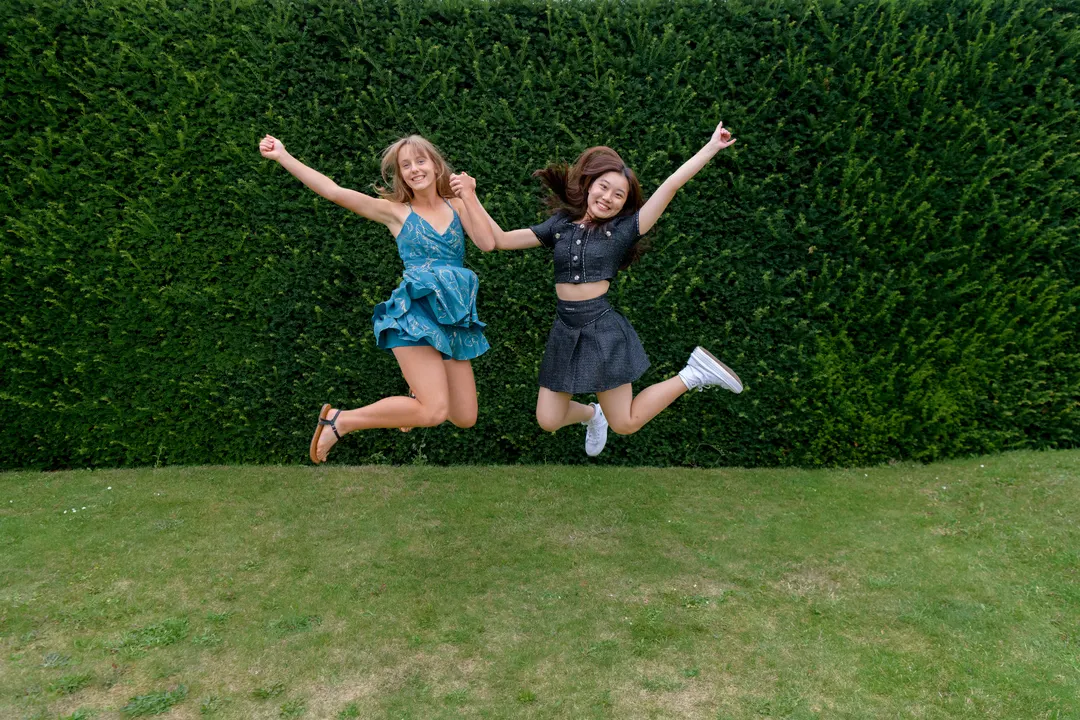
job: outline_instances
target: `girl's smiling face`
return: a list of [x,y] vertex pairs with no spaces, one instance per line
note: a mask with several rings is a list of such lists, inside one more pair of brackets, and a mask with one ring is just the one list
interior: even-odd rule
[[415,193],[429,186],[437,180],[435,165],[426,154],[409,145],[404,145],[398,155],[398,170],[410,189]]
[[589,187],[587,201],[587,211],[590,217],[595,220],[604,220],[615,216],[622,210],[627,198],[629,187],[629,182],[623,174],[613,171],[609,171],[595,179]]

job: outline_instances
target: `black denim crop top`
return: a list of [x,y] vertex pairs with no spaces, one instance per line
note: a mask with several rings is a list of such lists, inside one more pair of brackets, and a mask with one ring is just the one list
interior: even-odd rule
[[542,244],[554,251],[555,283],[585,283],[613,279],[628,250],[640,239],[638,213],[617,217],[598,225],[573,222],[569,213],[561,209],[542,223],[530,228]]

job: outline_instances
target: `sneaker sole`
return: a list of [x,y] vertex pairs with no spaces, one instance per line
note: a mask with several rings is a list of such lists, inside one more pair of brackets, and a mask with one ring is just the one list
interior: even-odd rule
[[729,380],[733,381],[734,388],[730,388],[733,392],[737,394],[741,393],[743,389],[743,385],[737,374],[707,350],[700,346],[695,349],[701,352],[707,359],[717,366],[718,371],[723,375],[727,375]]

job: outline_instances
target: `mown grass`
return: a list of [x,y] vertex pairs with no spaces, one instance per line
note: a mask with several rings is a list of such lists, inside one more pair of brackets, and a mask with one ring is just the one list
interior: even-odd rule
[[944,463],[830,471],[529,467],[209,467],[0,475],[0,718],[121,717],[319,718],[384,717],[646,718],[877,717],[1067,718],[1080,716],[1080,535],[1080,451],[1012,454]]

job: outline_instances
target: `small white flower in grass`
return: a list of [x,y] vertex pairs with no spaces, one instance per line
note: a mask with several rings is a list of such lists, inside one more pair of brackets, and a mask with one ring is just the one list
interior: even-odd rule
[[108,485],[107,490],[111,490],[112,488],[113,487],[109,486]]
[[64,512],[64,514],[67,514],[68,511],[66,510],[62,512]]
[[80,509],[85,510],[86,510],[86,507],[84,506]]
[[985,465],[982,465],[981,463],[980,468],[985,468]]

